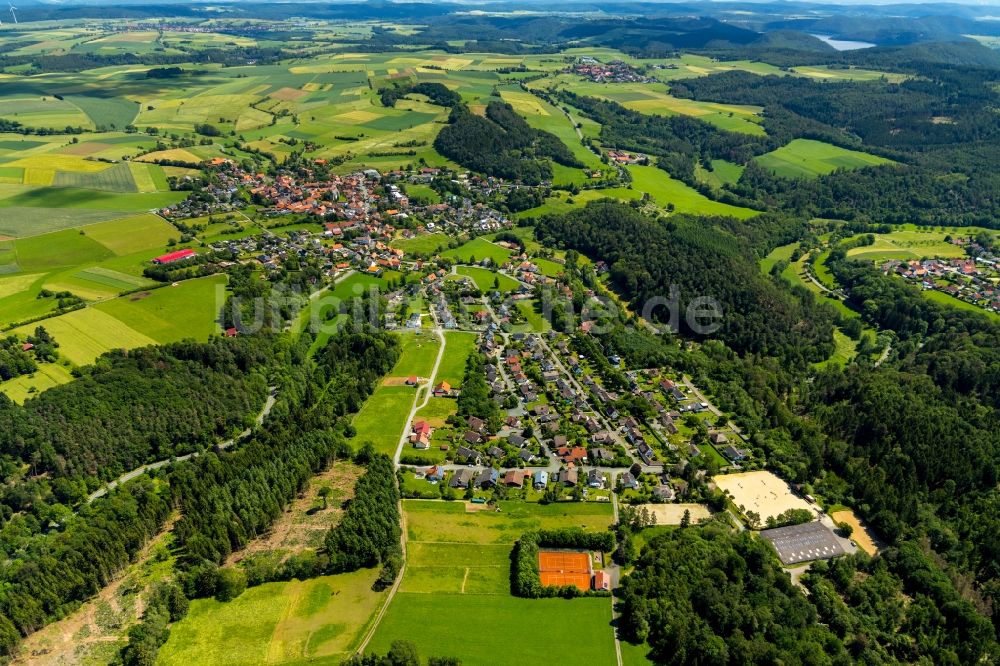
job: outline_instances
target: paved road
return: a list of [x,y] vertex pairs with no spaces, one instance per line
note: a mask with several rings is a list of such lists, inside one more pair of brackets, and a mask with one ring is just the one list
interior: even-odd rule
[[[134,479],[148,472],[162,468],[174,462],[182,462],[197,456],[197,452],[159,461],[141,466],[117,478],[89,495],[86,502],[88,504],[101,497],[117,487]],[[270,387],[264,407],[256,418],[256,425],[259,427],[270,413],[276,401],[275,387]],[[250,435],[252,429],[248,428],[235,437],[218,444],[217,448],[225,450],[238,441]]]
[[[431,315],[435,323],[434,332],[440,340],[440,347],[433,367],[430,376],[422,386],[418,388],[411,409],[404,426],[394,457],[394,464],[398,466],[401,458],[402,453],[409,436],[416,413],[427,405],[433,392],[437,374],[445,352],[446,340],[443,330],[438,324],[432,308]],[[425,391],[422,402],[417,402],[421,390]]]

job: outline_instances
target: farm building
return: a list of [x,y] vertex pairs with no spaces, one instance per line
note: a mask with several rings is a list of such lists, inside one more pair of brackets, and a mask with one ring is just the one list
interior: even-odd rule
[[160,256],[153,259],[152,263],[160,265],[168,264],[187,259],[197,256],[197,253],[191,249],[183,249]]
[[820,522],[814,521],[808,523],[765,530],[760,533],[762,537],[770,541],[775,548],[783,564],[794,564],[814,560],[831,558],[845,554],[845,550],[836,536],[832,531]]

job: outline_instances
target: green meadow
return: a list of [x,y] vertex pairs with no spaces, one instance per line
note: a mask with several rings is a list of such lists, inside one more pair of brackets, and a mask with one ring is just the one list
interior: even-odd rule
[[360,641],[387,594],[371,590],[378,572],[374,570],[361,570],[356,572],[283,583],[270,583],[249,589],[235,600],[223,603],[210,599],[194,600],[186,618],[171,627],[169,639],[159,652],[158,664],[165,666],[211,663],[220,666],[240,666],[250,663],[339,663],[349,657]]
[[654,166],[644,166],[635,165],[627,167],[633,177],[632,189],[647,193],[657,204],[666,207],[672,204],[676,212],[710,216],[714,215],[734,217],[740,219],[746,219],[757,215],[756,211],[711,200],[679,180],[674,179],[665,171]]
[[493,243],[481,237],[477,237],[459,247],[442,252],[442,256],[467,264],[477,263],[485,259],[491,259],[495,265],[502,265],[510,259],[512,252]]
[[438,382],[443,381],[447,382],[454,387],[459,388],[464,378],[466,362],[478,345],[478,334],[468,332],[450,331],[445,333],[446,343],[445,353],[438,371],[436,379]]
[[[540,662],[550,658],[553,645],[557,643],[561,662],[614,664],[615,652],[610,600],[606,598],[528,600],[509,595],[510,550],[521,533],[535,528],[578,527],[594,530],[605,530],[611,521],[611,505],[581,504],[527,504],[519,502],[499,502],[499,511],[468,511],[464,502],[407,500],[403,503],[406,516],[408,563],[401,586],[373,638],[371,650],[383,653],[393,641],[402,638],[415,642],[422,655],[454,656],[466,663],[516,664]],[[574,640],[553,640],[551,629],[571,619]],[[488,631],[467,632],[456,641],[456,628],[470,624],[492,628]],[[511,649],[510,636],[517,636],[517,649]]]
[[810,178],[830,173],[838,169],[853,169],[888,164],[892,164],[891,160],[866,153],[842,148],[823,142],[807,139],[794,139],[789,143],[775,150],[755,158],[759,165],[774,172],[776,175],[788,178]]
[[490,292],[497,290],[504,293],[515,291],[520,287],[520,283],[515,279],[507,275],[476,266],[458,266],[456,269],[456,274],[468,277],[475,283],[477,289],[483,292]]

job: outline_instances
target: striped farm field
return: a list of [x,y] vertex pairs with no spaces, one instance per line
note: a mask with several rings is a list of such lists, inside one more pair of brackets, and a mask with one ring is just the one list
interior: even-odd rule
[[[96,190],[119,193],[131,193],[139,191],[131,170],[128,164],[118,164],[98,172],[62,171],[57,171],[52,182],[53,187],[63,187]],[[151,191],[156,191],[154,187]]]
[[141,287],[149,283],[149,281],[112,270],[98,266],[86,269],[74,275],[78,278],[115,288],[123,291]]
[[[133,329],[114,317],[94,308],[86,308],[45,320],[44,327],[59,341],[61,354],[71,362],[77,365],[88,365],[105,352],[121,348],[128,349],[157,344],[155,340]],[[13,330],[15,334],[23,336],[32,334],[37,323]]]

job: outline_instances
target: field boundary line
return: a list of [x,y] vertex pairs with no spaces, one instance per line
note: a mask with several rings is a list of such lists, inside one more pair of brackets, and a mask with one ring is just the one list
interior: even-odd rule
[[355,651],[356,654],[362,655],[373,637],[377,629],[388,610],[400,586],[406,572],[407,560],[407,556],[406,547],[407,543],[405,514],[403,510],[402,499],[398,503],[398,508],[400,516],[401,534],[402,565],[383,605],[361,643]]

